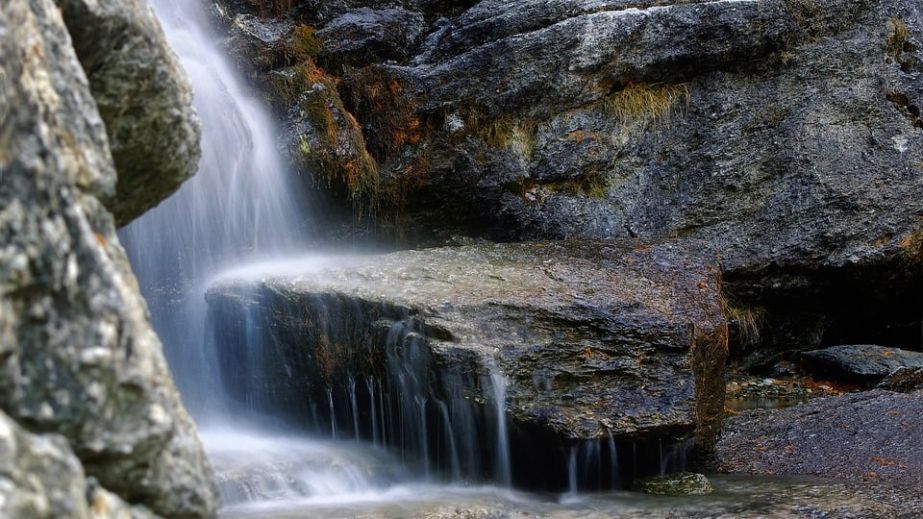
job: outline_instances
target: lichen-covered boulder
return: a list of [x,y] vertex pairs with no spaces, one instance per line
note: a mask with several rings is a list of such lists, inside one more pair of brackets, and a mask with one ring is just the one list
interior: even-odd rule
[[29,433],[0,411],[0,517],[28,519],[155,519],[154,515],[142,507],[131,507],[119,498],[113,495],[85,476],[82,466],[64,438],[56,435],[38,435]]
[[114,196],[116,180],[104,124],[57,7],[49,0],[10,0],[0,11],[0,151],[0,409],[29,430],[64,435],[89,475],[130,504],[141,504],[166,517],[208,517],[215,512],[215,498],[209,469],[191,421],[182,406],[124,252],[116,237],[114,221],[99,199]]
[[197,170],[200,153],[200,125],[192,104],[192,90],[177,58],[167,43],[159,23],[145,0],[56,0],[62,11],[79,59],[89,80],[91,90],[105,124],[113,157],[118,174],[117,190],[101,199],[114,215],[117,227],[124,225],[171,194]]

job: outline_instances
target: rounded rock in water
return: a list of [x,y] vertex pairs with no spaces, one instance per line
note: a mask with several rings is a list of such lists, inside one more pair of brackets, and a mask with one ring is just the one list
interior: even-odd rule
[[645,479],[639,482],[639,489],[645,493],[655,495],[668,495],[672,496],[691,495],[704,495],[711,494],[714,490],[711,484],[705,475],[696,473],[683,472],[681,473],[672,474]]

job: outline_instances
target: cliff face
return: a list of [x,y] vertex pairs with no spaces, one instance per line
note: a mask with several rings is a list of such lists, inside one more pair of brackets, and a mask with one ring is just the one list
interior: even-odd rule
[[[101,116],[99,106],[112,107],[113,97],[97,102],[99,83],[88,79],[106,69],[111,89],[117,76],[123,92],[147,89],[148,70],[135,59],[112,58],[105,67],[83,69],[59,9],[49,0],[10,0],[0,6],[0,245],[0,438],[0,482],[0,511],[3,517],[120,517],[156,514],[168,517],[205,517],[215,514],[215,498],[209,469],[192,424],[179,399],[125,255],[115,233],[115,220],[102,201],[120,199],[127,206],[137,202],[121,191],[122,169],[110,150],[110,140],[147,139],[143,134],[124,133],[118,115]],[[182,140],[182,150],[197,150],[197,129],[184,80],[176,68],[155,74],[167,84],[179,85],[160,94],[175,99],[171,117],[181,113],[187,129],[170,138]],[[134,20],[159,35],[152,13],[140,4],[122,4],[121,20]],[[98,47],[126,53],[132,47],[119,39],[96,42]],[[144,40],[163,56],[170,52],[161,38]],[[96,36],[110,35],[102,23]],[[76,8],[77,2],[61,2],[68,9]],[[102,9],[105,2],[86,5]]]
[[[907,344],[916,333],[916,318],[890,302],[900,298],[919,302],[923,181],[921,139],[923,11],[918,3],[899,0],[642,1],[485,1],[474,3],[339,1],[316,6],[311,2],[254,2],[224,1],[231,45],[289,121],[289,151],[316,183],[350,201],[360,215],[374,214],[381,230],[423,241],[442,240],[457,233],[507,240],[555,238],[699,239],[720,253],[727,286],[741,315],[763,315],[765,342],[803,347],[816,346],[821,336],[841,329],[842,340],[873,340],[858,329],[873,322],[894,332],[886,338]],[[793,300],[808,310],[797,316],[786,313]]]

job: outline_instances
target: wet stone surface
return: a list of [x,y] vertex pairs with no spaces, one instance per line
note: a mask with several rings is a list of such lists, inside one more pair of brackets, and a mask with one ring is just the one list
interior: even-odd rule
[[722,470],[756,474],[807,474],[864,483],[882,483],[914,489],[917,494],[923,486],[923,433],[923,392],[897,393],[880,390],[815,399],[804,404],[784,409],[750,411],[727,420],[717,447],[718,463]]
[[[486,245],[401,252],[382,256],[329,259],[315,266],[291,264],[286,272],[259,270],[229,274],[209,289],[207,297],[212,310],[224,316],[254,312],[275,316],[268,325],[277,329],[310,327],[337,314],[316,303],[327,301],[351,312],[336,318],[372,322],[378,319],[418,319],[436,366],[463,366],[483,377],[494,363],[508,379],[508,413],[519,426],[535,426],[565,438],[597,438],[609,435],[639,435],[692,430],[697,409],[709,431],[723,407],[724,324],[719,303],[715,264],[706,252],[670,244],[636,248],[625,244],[567,243]],[[364,375],[375,369],[375,361],[359,360],[368,331],[349,330],[338,335],[327,330],[293,347],[281,347],[285,362],[292,365],[323,364],[328,368],[320,377],[335,378],[342,370]],[[276,384],[305,377],[304,373],[290,371],[273,378]]]
[[807,352],[802,355],[802,363],[811,370],[842,380],[860,383],[873,384],[880,381],[899,368],[923,368],[923,353],[896,348],[873,345],[841,345],[813,351]]

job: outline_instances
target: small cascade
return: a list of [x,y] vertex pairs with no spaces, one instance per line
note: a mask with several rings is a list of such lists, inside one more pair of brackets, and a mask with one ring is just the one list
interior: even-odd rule
[[[204,442],[217,472],[225,504],[308,499],[317,502],[358,499],[415,481],[495,484],[505,493],[514,485],[577,495],[581,492],[615,488],[655,467],[662,472],[684,467],[687,447],[673,442],[651,446],[612,436],[576,442],[546,433],[535,435],[509,419],[508,381],[493,358],[480,352],[459,349],[432,353],[438,345],[424,322],[402,307],[368,303],[332,294],[319,294],[305,302],[279,301],[257,288],[237,301],[204,301],[203,294],[217,273],[253,260],[279,257],[303,247],[307,234],[299,187],[278,154],[275,125],[218,47],[202,2],[187,0],[149,0],[194,84],[196,107],[203,122],[203,153],[199,173],[166,201],[120,231],[183,398],[202,428]],[[537,373],[536,383],[551,384],[551,379]]]
[[500,483],[508,487],[512,486],[512,472],[506,412],[506,392],[507,382],[504,376],[495,366],[491,366],[490,373],[491,385],[493,389],[493,398],[496,415],[496,442],[498,454],[497,459],[497,471]]
[[269,433],[264,431],[238,432],[209,430],[201,434],[210,458],[216,470],[223,498],[226,506],[249,502],[300,499],[328,499],[332,496],[346,496],[373,491],[380,491],[393,485],[407,480],[409,476],[396,461],[385,452],[365,447],[329,441],[308,440],[298,437],[279,437],[279,432]]
[[[576,441],[510,422],[507,380],[491,355],[443,344],[431,337],[425,322],[404,309],[333,294],[319,294],[292,301],[258,285],[236,292],[235,298],[214,298],[209,306],[215,320],[225,325],[214,330],[212,340],[221,345],[222,365],[234,366],[254,359],[245,378],[228,371],[224,381],[230,396],[241,401],[259,401],[290,426],[327,440],[358,440],[392,453],[406,468],[426,480],[493,484],[576,494],[620,488],[638,477],[684,469],[687,445],[671,437],[649,440],[632,440],[604,432],[601,437]],[[238,320],[259,334],[239,336]]]

